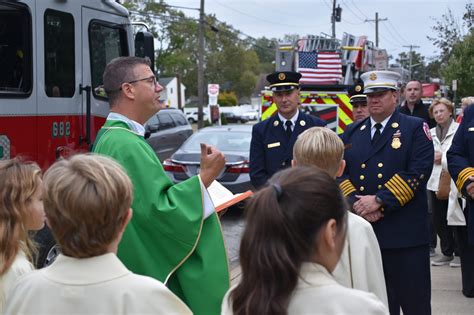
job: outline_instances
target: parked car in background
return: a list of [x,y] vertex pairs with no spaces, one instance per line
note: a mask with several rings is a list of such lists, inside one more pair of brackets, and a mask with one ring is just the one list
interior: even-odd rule
[[244,116],[238,115],[234,113],[230,112],[226,112],[222,113],[228,123],[247,123],[249,120],[249,118]]
[[256,111],[248,111],[241,114],[242,117],[245,117],[252,121],[258,119],[258,112]]
[[[186,113],[186,117],[190,124],[191,123],[196,123],[198,120],[198,112],[188,112],[190,113]],[[208,116],[206,112],[203,112],[203,120],[208,120]]]
[[147,121],[145,125],[145,136],[146,140],[154,150],[160,160],[163,161],[171,156],[183,143],[187,139],[192,135],[193,131],[184,114],[178,109],[167,108],[161,110]]
[[251,125],[229,125],[227,126],[217,126],[204,128],[195,133],[168,159],[163,162],[164,169],[173,182],[178,183],[191,177],[198,174],[200,166],[200,143],[205,143],[214,146],[225,154],[226,162],[225,167],[217,177],[217,181],[233,193],[241,193],[253,188],[249,176],[249,156],[251,136]]

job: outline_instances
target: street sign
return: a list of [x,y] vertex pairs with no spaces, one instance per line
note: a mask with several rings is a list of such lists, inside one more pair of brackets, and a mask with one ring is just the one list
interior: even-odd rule
[[453,91],[457,91],[457,80],[452,80],[452,89]]
[[208,95],[211,96],[216,96],[216,98],[219,93],[219,85],[217,84],[208,84]]
[[218,101],[218,99],[217,95],[209,95],[209,105],[217,105]]

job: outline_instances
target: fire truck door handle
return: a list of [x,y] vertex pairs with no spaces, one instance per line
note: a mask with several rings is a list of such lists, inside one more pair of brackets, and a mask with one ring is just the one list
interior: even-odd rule
[[81,95],[84,90],[86,93],[86,135],[84,139],[82,135],[81,135],[79,140],[79,144],[82,144],[84,141],[89,147],[91,144],[91,86],[83,86],[81,83],[79,86],[79,91]]

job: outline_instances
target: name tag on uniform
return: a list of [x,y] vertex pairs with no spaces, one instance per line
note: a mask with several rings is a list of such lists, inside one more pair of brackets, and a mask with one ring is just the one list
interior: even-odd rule
[[280,146],[280,142],[274,142],[276,143],[271,143],[267,145],[267,148],[271,148],[278,147]]
[[471,127],[467,130],[470,132],[474,131],[474,127]]

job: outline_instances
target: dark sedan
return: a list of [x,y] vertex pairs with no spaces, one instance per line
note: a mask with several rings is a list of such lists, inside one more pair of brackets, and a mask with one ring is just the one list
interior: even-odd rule
[[224,112],[223,115],[228,123],[246,123],[250,120],[249,117],[235,114],[236,113],[228,112]]
[[241,193],[253,188],[250,181],[249,172],[249,155],[251,136],[251,125],[228,125],[226,126],[220,126],[204,128],[195,133],[168,159],[163,162],[163,166],[169,177],[176,183],[185,180],[199,172],[200,162],[200,143],[205,143],[216,147],[225,154],[226,162],[225,168],[219,175],[217,179],[219,182],[233,193]]

